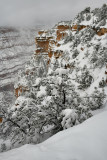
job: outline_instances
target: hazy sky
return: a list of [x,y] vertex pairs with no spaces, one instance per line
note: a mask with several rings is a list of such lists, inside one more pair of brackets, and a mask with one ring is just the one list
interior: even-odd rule
[[107,0],[0,0],[0,26],[7,25],[13,26],[16,25],[16,26],[27,25],[25,26],[40,24],[53,24],[56,22],[63,20],[70,20],[75,17],[77,13],[84,9],[85,7],[89,6],[93,8],[100,7],[105,3],[107,2]]

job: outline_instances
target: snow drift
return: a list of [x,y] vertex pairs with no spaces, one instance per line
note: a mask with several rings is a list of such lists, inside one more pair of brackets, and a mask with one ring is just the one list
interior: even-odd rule
[[24,146],[17,149],[14,149],[10,151],[3,153],[0,154],[0,159],[3,160],[24,160],[22,159],[31,160],[106,160],[107,158],[107,124],[106,126],[107,118],[107,111],[105,111],[87,120],[83,123],[79,125],[61,132],[60,132],[46,141],[38,145],[24,145]]

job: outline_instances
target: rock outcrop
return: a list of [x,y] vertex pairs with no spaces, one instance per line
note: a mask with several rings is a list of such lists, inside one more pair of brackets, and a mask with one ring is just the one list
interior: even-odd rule
[[[73,33],[71,32],[78,32],[84,29],[85,28],[90,28],[94,30],[98,36],[101,36],[107,33],[107,29],[105,28],[100,28],[100,29],[92,27],[87,25],[88,26],[82,25],[76,25],[78,24],[70,26],[69,25],[69,24],[64,26],[64,22],[63,21],[63,25],[59,25],[53,30],[54,32],[54,36],[52,35],[47,35],[50,34],[50,31],[40,31],[39,30],[38,35],[35,40],[36,42],[36,55],[39,54],[45,53],[46,54],[47,52],[50,59],[52,56],[52,55],[61,55],[62,51],[60,50],[55,50],[55,47],[60,47],[60,41],[61,41],[66,38],[64,37],[70,36],[68,35]],[[83,48],[80,49],[83,50]],[[60,54],[59,53],[60,51]]]
[[15,88],[15,96],[18,97],[20,96],[22,92],[25,92],[30,90],[28,88],[23,86],[18,86],[20,87]]
[[[41,55],[47,57],[47,64],[51,63],[50,62],[51,57],[54,55],[55,58],[59,58],[62,54],[63,55],[64,50],[62,46],[63,45],[65,44],[65,41],[68,37],[68,40],[71,36],[71,40],[70,41],[72,42],[74,37],[77,38],[77,35],[78,37],[80,32],[81,34],[81,36],[84,37],[84,32],[87,34],[84,40],[84,38],[82,40],[84,43],[85,39],[87,40],[85,41],[89,41],[94,34],[99,37],[105,35],[107,32],[107,24],[104,20],[105,23],[101,24],[102,20],[100,16],[100,20],[98,16],[93,10],[91,13],[89,9],[87,12],[87,9],[85,10],[79,14],[78,15],[73,21],[64,21],[60,22],[57,24],[51,29],[46,31],[44,30],[39,31],[37,36],[35,39],[36,46],[35,57],[39,55]],[[18,87],[20,88],[16,88],[15,93],[16,96],[20,95],[19,92],[21,93],[22,91],[26,90],[22,85]],[[102,13],[100,14],[105,14],[101,12],[104,8],[104,12],[106,10],[107,6],[103,5],[103,7],[98,11]],[[78,39],[76,39],[76,43],[75,42],[74,47],[75,47],[79,44]],[[80,49],[83,53],[85,49],[83,45],[80,48]],[[26,73],[30,75],[32,71],[30,71]],[[70,67],[69,63],[68,66]],[[65,67],[67,68],[66,65]],[[88,31],[90,32],[87,32]]]

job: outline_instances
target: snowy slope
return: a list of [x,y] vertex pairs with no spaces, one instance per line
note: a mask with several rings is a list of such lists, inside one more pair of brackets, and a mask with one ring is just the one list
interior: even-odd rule
[[5,160],[24,160],[22,159],[31,160],[106,160],[107,158],[107,127],[106,123],[107,119],[107,111],[105,111],[89,119],[80,125],[74,127],[61,132],[60,132],[43,143],[42,143],[38,145],[24,145],[24,146],[17,149],[14,149],[10,151],[3,153],[0,154],[0,159]]
[[88,25],[94,27],[107,28],[107,12],[106,8],[107,10],[106,6],[107,7],[105,3],[101,8],[95,8],[95,9],[91,11],[90,8],[90,7],[85,8],[84,10],[79,13],[73,21],[72,24]]

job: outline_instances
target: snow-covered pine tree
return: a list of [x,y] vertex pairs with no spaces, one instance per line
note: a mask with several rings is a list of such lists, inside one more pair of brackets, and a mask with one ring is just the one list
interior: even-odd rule
[[77,87],[80,89],[84,89],[90,86],[92,82],[93,78],[90,74],[88,70],[86,64],[81,71],[81,75],[77,77],[77,82],[81,84]]

